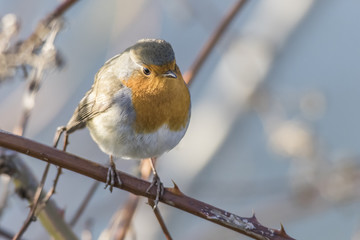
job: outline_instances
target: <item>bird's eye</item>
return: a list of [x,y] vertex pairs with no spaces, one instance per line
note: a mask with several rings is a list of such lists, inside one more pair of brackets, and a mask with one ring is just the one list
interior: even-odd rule
[[150,75],[151,73],[151,71],[147,68],[144,67],[143,69],[143,73],[146,75]]

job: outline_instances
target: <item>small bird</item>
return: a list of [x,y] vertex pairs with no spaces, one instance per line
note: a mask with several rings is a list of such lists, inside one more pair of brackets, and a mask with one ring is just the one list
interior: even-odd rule
[[[175,147],[183,137],[189,125],[191,104],[190,95],[188,88],[176,63],[174,51],[169,43],[163,40],[155,39],[142,39],[121,53],[108,60],[100,69],[95,76],[94,82],[91,88],[83,97],[66,126],[61,128],[67,135],[86,126],[89,130],[92,138],[97,144],[101,150],[110,156],[110,164],[105,189],[108,185],[111,192],[116,180],[121,184],[121,180],[117,173],[113,157],[117,157],[125,159],[137,159],[154,158],[159,156]],[[152,164],[154,175],[153,184],[161,185],[160,180]]]

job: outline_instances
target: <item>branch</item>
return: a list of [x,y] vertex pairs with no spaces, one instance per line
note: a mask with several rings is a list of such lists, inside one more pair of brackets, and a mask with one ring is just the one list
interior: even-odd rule
[[[4,185],[1,187],[3,188],[0,195],[0,219],[7,205],[10,194],[9,186],[10,182],[10,176],[2,175],[4,176],[0,176],[0,185]],[[0,168],[1,166],[1,159],[0,161]]]
[[47,24],[48,24],[55,19],[63,15],[64,12],[68,10],[71,6],[77,2],[79,1],[77,0],[65,0],[67,1],[63,1],[59,6],[55,8],[55,10],[48,15],[44,20],[44,23]]
[[[27,219],[26,218],[25,222],[19,231],[13,238],[13,240],[18,240],[24,233],[27,229],[28,227],[31,223],[32,222],[36,220],[35,215],[35,211],[37,210],[37,206],[41,197],[42,193],[42,191],[36,191],[34,198],[33,206],[32,206],[30,211],[29,211]],[[46,167],[46,171],[45,169],[46,174],[43,174],[43,176],[38,189],[42,189],[45,183],[45,182],[50,165],[48,164]]]
[[[66,0],[60,4],[46,17],[38,23],[32,34],[25,40],[17,43],[11,46],[6,43],[18,32],[19,24],[15,16],[7,17],[8,22],[12,24],[6,28],[7,32],[5,44],[3,40],[0,43],[0,82],[6,79],[13,77],[17,69],[27,69],[23,66],[27,65],[32,66],[40,60],[42,59],[33,52],[44,44],[44,41],[50,33],[52,24],[59,20],[63,13],[71,7],[75,3],[79,0]],[[46,61],[47,65],[55,64],[60,66],[62,62],[57,52],[55,52],[53,58]]]
[[12,239],[13,234],[4,229],[0,228],[0,237],[3,237],[5,239]]
[[[20,197],[29,200],[27,201],[32,201],[34,197],[37,187],[39,183],[36,177],[28,167],[23,159],[20,158],[20,155],[12,151],[0,148],[0,174],[4,173],[10,175],[12,178],[17,192]],[[64,220],[64,219],[54,201],[50,200],[45,206],[42,212],[40,212],[38,217],[44,227],[54,239],[78,239],[75,235]],[[0,141],[2,138],[0,136]]]
[[52,22],[62,16],[63,13],[70,8],[73,4],[77,2],[79,0],[66,0],[56,7],[54,11],[50,13],[47,17],[40,21],[33,33],[21,44],[20,51],[31,51],[42,44],[42,40],[48,33],[48,29]]
[[170,233],[166,226],[165,222],[160,212],[158,206],[157,208],[157,203],[152,199],[148,198],[148,204],[151,206],[158,221],[165,236],[167,240],[172,240],[171,234]]
[[215,45],[223,34],[236,15],[246,2],[246,0],[239,0],[239,1],[234,4],[234,5],[227,14],[222,20],[219,25],[215,30],[202,49],[188,71],[184,74],[184,79],[187,84],[190,85],[192,81],[197,74],[199,70],[213,49]]
[[[287,235],[283,227],[279,230],[271,229],[264,226],[259,223],[254,215],[249,218],[241,217],[187,196],[181,192],[176,185],[172,188],[166,188],[162,197],[161,202],[169,205],[225,227],[248,236],[255,239],[287,240],[294,239]],[[42,144],[4,131],[0,129],[0,146],[28,155],[41,160],[81,174],[102,182],[106,182],[107,168],[96,163]],[[146,191],[150,184],[149,182],[139,179],[120,171],[117,171],[122,180],[122,185],[115,184],[115,187],[125,190],[134,194],[143,196],[154,200],[156,196],[156,190],[152,189],[148,192]]]

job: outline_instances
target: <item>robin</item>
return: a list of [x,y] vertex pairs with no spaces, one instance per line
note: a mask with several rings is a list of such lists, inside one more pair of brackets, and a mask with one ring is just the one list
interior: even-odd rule
[[[83,97],[66,126],[60,129],[67,135],[86,126],[89,130],[92,138],[98,145],[101,150],[110,156],[110,162],[105,189],[108,185],[111,192],[116,180],[121,185],[121,180],[117,173],[113,157],[117,157],[125,159],[143,159],[148,158],[152,160],[175,147],[183,137],[189,124],[191,103],[188,88],[176,63],[174,51],[169,43],[163,40],[155,39],[143,39],[106,62],[100,69],[95,76],[94,82],[90,90]],[[154,175],[153,181],[150,188],[155,184],[159,186],[162,184],[152,163]],[[157,197],[158,202],[160,191],[158,186]]]

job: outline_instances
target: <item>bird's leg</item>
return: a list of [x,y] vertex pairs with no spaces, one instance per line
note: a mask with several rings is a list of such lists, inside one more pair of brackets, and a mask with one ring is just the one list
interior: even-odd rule
[[160,199],[164,193],[164,187],[157,173],[156,169],[154,165],[155,158],[150,158],[150,163],[153,173],[153,179],[151,184],[146,191],[148,193],[150,189],[154,186],[157,186],[156,193],[156,197],[154,201],[154,209],[157,208],[158,203]]
[[113,160],[113,157],[114,156],[110,155],[110,165],[108,169],[106,185],[105,184],[105,189],[109,186],[110,186],[109,189],[111,193],[113,189],[113,187],[115,184],[115,178],[118,182],[120,186],[122,183],[119,174],[117,173],[116,166]]

